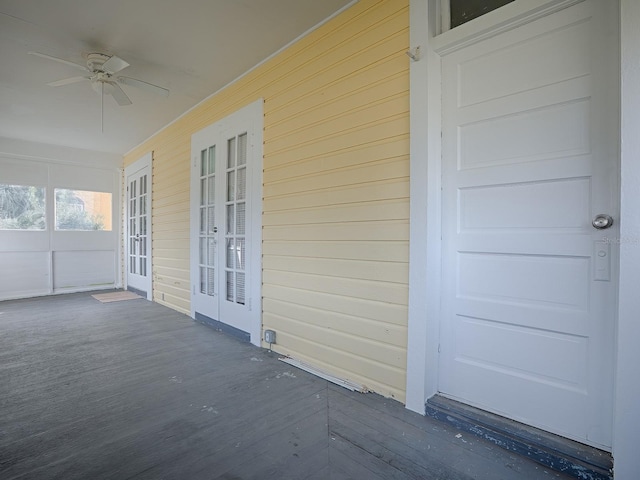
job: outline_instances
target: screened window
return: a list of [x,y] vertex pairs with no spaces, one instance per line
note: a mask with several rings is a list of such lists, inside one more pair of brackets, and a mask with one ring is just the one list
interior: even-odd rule
[[90,231],[112,231],[112,193],[63,189],[55,188],[55,226],[56,230]]
[[45,187],[14,185],[0,184],[0,229],[7,230],[45,230],[46,226],[45,215]]

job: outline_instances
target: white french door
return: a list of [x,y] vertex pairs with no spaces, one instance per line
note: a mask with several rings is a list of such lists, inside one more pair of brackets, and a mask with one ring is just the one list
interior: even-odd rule
[[260,312],[253,310],[253,303],[260,304],[259,297],[260,211],[260,191],[256,184],[260,181],[261,151],[257,144],[253,118],[244,111],[192,135],[191,253],[192,291],[192,317],[209,321],[220,322],[236,333],[256,344],[260,343]]
[[126,200],[127,216],[126,239],[126,255],[127,285],[145,294],[150,301],[152,297],[151,268],[151,153],[129,166],[125,171],[126,181]]
[[[613,374],[613,341],[617,285],[616,281],[618,208],[618,147],[617,10],[606,2],[589,0],[442,56],[443,160],[443,286],[439,391],[447,396],[588,444],[607,449],[611,446]],[[601,214],[612,216],[613,227],[599,230],[606,223]]]

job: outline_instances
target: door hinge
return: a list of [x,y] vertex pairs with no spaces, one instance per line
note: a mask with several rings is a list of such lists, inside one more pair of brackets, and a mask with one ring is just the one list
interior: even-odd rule
[[195,283],[192,287],[192,295],[195,295],[196,291],[195,293],[196,288]]
[[442,345],[438,344],[438,350],[437,350],[439,354],[441,351],[441,346]]
[[247,306],[249,311],[253,310],[252,309],[252,305],[251,298],[247,299]]

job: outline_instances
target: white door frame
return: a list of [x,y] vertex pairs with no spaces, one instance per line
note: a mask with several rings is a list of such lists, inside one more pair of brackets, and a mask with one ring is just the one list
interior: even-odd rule
[[[410,0],[410,49],[420,48],[418,60],[410,60],[410,143],[410,209],[410,260],[407,377],[407,409],[425,414],[425,400],[438,392],[438,346],[440,319],[441,277],[441,231],[440,56],[434,48],[446,49],[442,37],[434,41],[432,37],[440,28],[439,0]],[[622,91],[621,160],[622,175],[621,188],[621,235],[619,293],[618,304],[610,307],[618,310],[614,351],[616,355],[613,442],[614,467],[617,479],[635,478],[637,456],[634,437],[640,428],[640,416],[635,415],[640,388],[636,373],[640,358],[637,340],[640,336],[640,324],[637,320],[640,303],[637,287],[640,283],[640,222],[640,195],[637,186],[640,181],[640,139],[637,134],[640,129],[640,70],[637,63],[640,41],[637,26],[640,22],[640,3],[635,0],[621,0]],[[511,16],[518,17],[516,24],[543,16],[582,0],[519,0],[502,8]],[[479,35],[471,39],[468,35],[469,29],[463,27],[447,32],[449,45],[461,46],[468,42],[474,42],[498,29],[513,28],[514,23],[505,20],[498,22],[481,17],[476,24],[481,23]]]
[[[249,215],[247,219],[247,241],[250,242],[249,255],[247,259],[251,273],[246,286],[249,293],[246,300],[250,315],[250,325],[249,329],[250,343],[257,346],[261,346],[262,328],[262,231],[263,163],[263,138],[264,114],[263,99],[261,98],[197,132],[192,135],[191,156],[197,160],[197,153],[194,153],[194,137],[223,134],[228,128],[234,128],[241,123],[249,133],[254,145],[252,149],[255,163],[251,173],[247,179],[247,190],[251,189]],[[197,244],[190,240],[190,275],[192,296],[195,295],[199,274],[193,251],[197,251]],[[198,203],[197,192],[193,189],[193,177],[190,181],[191,186],[189,211],[191,216],[190,223],[190,235],[199,232],[198,219],[193,216],[192,212],[193,204]],[[196,317],[194,302],[191,301],[190,313],[192,318]]]
[[124,205],[123,211],[124,217],[123,241],[124,249],[123,276],[124,288],[128,289],[128,258],[129,248],[128,244],[129,236],[129,227],[128,214],[129,208],[128,199],[127,180],[129,176],[137,171],[147,167],[149,168],[149,179],[148,192],[147,215],[148,219],[147,230],[147,244],[148,260],[146,282],[146,299],[152,302],[153,298],[152,267],[153,269],[152,242],[152,186],[153,182],[152,167],[152,163],[153,153],[149,152],[136,161],[125,168],[123,181]]

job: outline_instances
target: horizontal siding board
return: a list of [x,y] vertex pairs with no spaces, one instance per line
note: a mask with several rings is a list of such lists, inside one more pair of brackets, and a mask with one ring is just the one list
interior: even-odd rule
[[160,293],[165,293],[166,295],[170,295],[176,298],[180,298],[184,300],[189,300],[189,290],[185,288],[179,284],[176,284],[169,279],[162,279],[162,281],[158,281],[155,289]]
[[154,258],[163,259],[170,259],[182,261],[189,261],[189,250],[181,248],[164,248],[159,245],[154,240],[153,245],[153,250]]
[[[185,242],[186,238],[173,239],[167,238],[160,238],[153,236],[153,245],[154,257],[156,249],[163,250],[169,252],[169,255],[177,255],[181,256],[185,255],[189,256],[188,242],[189,241]],[[188,236],[188,231],[183,234]],[[185,248],[185,243],[188,245]]]
[[189,229],[189,220],[187,217],[185,220],[185,215],[173,214],[167,216],[176,220],[172,221],[163,219],[163,221],[158,221],[153,224],[153,230],[154,234],[161,238],[167,233],[174,232],[183,232]]
[[160,215],[156,215],[154,219],[153,219],[155,223],[159,223],[166,222],[165,216],[170,215],[177,213],[183,216],[188,215],[189,209],[189,205],[188,201],[186,202],[165,204],[157,209],[155,208],[155,204],[153,205],[154,209],[154,213],[161,213]]
[[379,343],[388,344],[401,348],[405,348],[407,343],[407,328],[404,326],[375,321],[367,318],[351,315],[347,315],[334,312],[328,313],[322,309],[304,306],[272,299],[265,299],[264,309],[277,317],[283,317],[305,323],[311,324],[317,327],[362,337]]
[[382,201],[334,206],[296,209],[287,211],[265,212],[263,219],[263,226],[286,225],[300,225],[310,223],[318,224],[323,223],[352,222],[383,220],[393,220],[399,218],[406,218],[409,213],[409,207],[408,198],[399,200]]
[[296,273],[288,271],[269,270],[265,269],[263,273],[263,282],[293,288],[302,288],[313,291],[347,296],[367,300],[372,300],[401,305],[406,305],[408,296],[408,286],[404,284],[391,284],[385,281],[378,281],[366,279],[357,279],[315,274]]
[[[408,64],[405,58],[399,55],[393,55],[361,69],[350,75],[343,77],[339,77],[336,81],[308,93],[294,102],[290,102],[278,108],[273,103],[265,117],[265,121],[273,128],[279,127],[283,122],[292,121],[311,112],[320,116],[323,110],[343,100],[357,95],[361,92],[378,91],[375,87],[386,82],[397,82],[399,78],[408,88]],[[384,95],[387,95],[389,90],[385,90]],[[392,87],[390,91],[396,91]]]
[[318,158],[337,153],[373,142],[396,137],[408,134],[409,122],[407,113],[383,119],[377,119],[361,125],[357,128],[353,128],[330,137],[326,137],[317,141],[302,145],[295,145],[285,150],[277,152],[269,152],[265,144],[264,161],[265,168],[272,168],[297,161],[301,158]]
[[352,75],[359,70],[397,53],[407,46],[408,28],[405,16],[406,10],[402,10],[399,14],[387,17],[380,23],[371,27],[361,35],[351,35],[333,49],[332,55],[317,55],[312,62],[308,62],[303,68],[295,70],[275,84],[280,91],[269,96],[272,102],[271,108],[276,108],[305,96],[324,85],[329,84],[340,78]]
[[397,220],[399,221],[343,223],[316,225],[272,226],[263,228],[263,240],[298,240],[302,241],[311,240],[327,240],[331,241],[342,240],[354,241],[363,240],[394,241],[408,241],[409,231],[409,225],[408,220]]
[[188,206],[189,198],[189,192],[181,190],[170,195],[167,195],[166,192],[161,193],[159,192],[154,194],[152,201],[153,203],[153,212],[154,216],[158,215],[158,212],[161,212],[164,206],[170,206],[178,204],[184,205],[186,203]]
[[190,281],[188,269],[184,269],[184,265],[180,265],[176,267],[166,266],[156,266],[153,271],[159,278],[163,278],[170,279],[170,281],[177,280],[188,283]]
[[152,271],[161,271],[158,269],[170,269],[181,272],[179,274],[175,274],[175,276],[185,276],[185,278],[189,279],[189,259],[179,258],[179,254],[177,251],[175,255],[165,253],[162,255],[156,254],[154,249],[154,257],[156,261]]
[[[385,262],[344,259],[322,259],[310,257],[270,256],[263,256],[263,271],[274,270],[288,272],[306,273],[331,277],[336,277],[386,282],[390,284],[408,284],[408,263]],[[348,291],[343,295],[349,295]]]
[[[154,301],[155,301],[165,306],[172,308],[177,311],[186,315],[190,315],[190,305],[189,300],[166,293],[159,289],[155,289],[154,292]],[[164,300],[163,297],[163,292],[164,294]]]
[[292,148],[315,143],[328,138],[335,138],[343,133],[358,129],[364,125],[368,126],[372,123],[369,119],[380,119],[376,122],[383,121],[388,118],[392,118],[402,115],[406,116],[409,111],[408,92],[402,92],[389,98],[385,101],[365,107],[360,110],[353,110],[346,114],[328,118],[322,121],[299,127],[288,135],[265,143],[265,149],[269,152],[285,151]]
[[[332,21],[330,28],[324,29],[324,33],[318,36],[316,31],[307,36],[304,41],[295,44],[276,59],[272,65],[266,66],[257,75],[246,82],[246,88],[256,88],[256,83],[260,82],[266,98],[275,98],[284,92],[290,92],[293,85],[288,79],[292,76],[302,77],[297,81],[303,83],[319,73],[317,63],[322,62],[326,69],[336,70],[336,61],[346,54],[344,49],[341,54],[339,50],[347,43],[351,43],[352,52],[351,56],[357,57],[356,52],[364,50],[369,44],[361,37],[385,22],[399,10],[406,12],[406,18],[405,28],[408,28],[408,12],[406,3],[384,1],[372,8],[370,5],[357,5],[345,14],[340,16]],[[312,70],[306,75],[299,75],[298,72],[306,70]],[[352,70],[357,70],[361,66],[353,65]],[[377,34],[383,37],[386,32]],[[282,102],[292,101],[285,98]],[[363,6],[364,10],[356,12]],[[346,21],[342,21],[347,17],[351,17]],[[284,70],[287,74],[283,75]]]
[[264,321],[277,331],[284,331],[290,334],[333,349],[348,352],[363,359],[378,363],[381,356],[385,359],[384,364],[403,371],[406,369],[406,355],[403,348],[377,341],[373,341],[360,335],[341,332],[337,330],[312,324],[307,322],[279,316],[272,313],[266,313]]
[[336,241],[328,241],[324,242],[312,241],[301,242],[291,241],[268,241],[263,243],[263,253],[265,257],[270,255],[298,257],[306,257],[361,260],[374,260],[384,262],[405,262],[408,257],[409,247],[408,242],[374,242],[362,241],[358,242]]
[[269,144],[270,148],[276,150],[295,141],[308,141],[312,139],[330,135],[338,131],[357,125],[367,118],[383,118],[393,114],[407,112],[409,107],[408,85],[404,77],[394,77],[392,82],[388,82],[339,99],[333,103],[310,110],[266,130],[270,140]]
[[326,155],[320,158],[302,159],[290,164],[265,169],[263,178],[266,185],[306,175],[310,175],[382,161],[386,159],[400,157],[408,158],[409,154],[407,136],[387,138],[382,141],[378,141],[367,144],[357,149],[348,149],[339,153]]
[[312,291],[286,287],[270,284],[265,284],[263,290],[264,297],[309,307],[322,309],[328,312],[341,313],[347,315],[365,317],[375,321],[384,322],[394,325],[406,326],[407,307],[405,306],[375,301],[358,299]]
[[190,313],[189,243],[191,135],[258,99],[264,98],[263,219],[263,327],[278,330],[278,342],[274,349],[404,402],[407,333],[409,202],[409,60],[404,53],[409,47],[408,0],[362,0],[187,113],[126,156],[125,166],[153,150],[153,248],[154,300],[184,313]]
[[265,198],[274,196],[305,192],[342,186],[349,186],[398,178],[407,178],[409,174],[407,158],[403,156],[383,160],[370,164],[360,165],[318,174],[295,178],[288,181],[275,182],[264,188]]
[[292,205],[301,208],[337,205],[349,203],[385,200],[390,199],[404,199],[409,197],[409,178],[403,177],[394,179],[371,182],[364,184],[328,188],[319,191],[305,192],[300,192],[272,197],[264,198],[264,212],[273,212],[290,209]]
[[[367,388],[387,396],[393,397],[403,401],[406,378],[406,373],[402,370],[383,363],[373,361],[351,354],[347,351],[335,349],[310,341],[304,338],[294,336],[285,332],[280,334],[279,343],[272,348],[278,353],[308,362],[336,375],[337,377],[356,382]],[[348,364],[349,368],[341,367]]]

